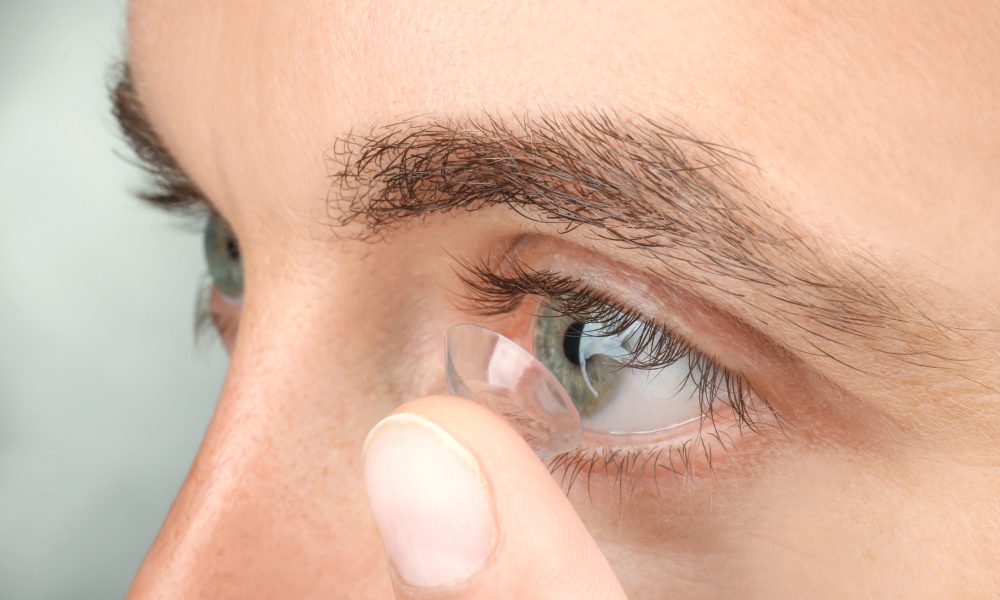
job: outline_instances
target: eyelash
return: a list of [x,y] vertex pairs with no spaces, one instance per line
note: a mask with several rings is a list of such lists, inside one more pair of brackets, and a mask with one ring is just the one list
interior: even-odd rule
[[202,276],[198,284],[195,301],[194,320],[194,333],[196,342],[201,340],[208,336],[219,336],[219,329],[211,309],[211,297],[213,285],[210,277],[206,271]]
[[[497,316],[512,313],[530,296],[541,297],[551,311],[584,323],[602,323],[601,335],[617,335],[639,322],[639,332],[635,352],[626,367],[642,369],[658,369],[686,359],[691,368],[687,375],[699,391],[699,402],[702,419],[711,422],[711,436],[725,446],[715,421],[718,400],[722,399],[729,408],[740,435],[746,430],[757,433],[761,428],[761,409],[776,418],[777,413],[766,399],[756,392],[745,376],[726,367],[673,332],[668,326],[648,319],[610,295],[589,285],[580,279],[550,271],[532,269],[514,257],[505,261],[502,275],[490,259],[476,263],[459,260],[459,276],[466,288],[463,308],[482,316]],[[552,472],[562,471],[563,484],[568,488],[583,474],[592,475],[595,470],[615,471],[622,486],[631,476],[640,477],[651,469],[655,472],[662,468],[676,475],[692,475],[693,448],[701,448],[710,473],[714,473],[711,448],[694,436],[678,447],[581,449],[551,458],[548,466]]]

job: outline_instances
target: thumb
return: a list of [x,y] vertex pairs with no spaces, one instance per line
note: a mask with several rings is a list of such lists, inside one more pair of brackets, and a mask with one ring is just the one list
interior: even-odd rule
[[370,503],[392,567],[397,598],[425,599],[512,598],[625,598],[624,592],[607,562],[558,485],[520,436],[500,417],[472,401],[449,397],[430,397],[408,403],[373,427],[364,446],[364,475]]

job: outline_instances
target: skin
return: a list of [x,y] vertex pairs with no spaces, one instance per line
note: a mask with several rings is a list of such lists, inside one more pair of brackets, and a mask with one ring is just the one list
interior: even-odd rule
[[[130,598],[416,597],[616,597],[616,580],[630,597],[994,597],[1000,590],[1000,457],[995,443],[1000,433],[1000,283],[1000,197],[1000,83],[994,73],[1000,51],[1000,5],[886,2],[706,6],[703,2],[645,3],[357,3],[137,0],[130,4],[128,58],[147,114],[166,146],[232,227],[240,241],[247,283],[242,309],[219,305],[240,323],[223,335],[233,354],[228,377],[197,459],[130,591]],[[865,376],[830,358],[800,355],[793,330],[778,324],[769,334],[790,353],[772,355],[728,329],[753,317],[710,297],[713,317],[682,310],[687,333],[709,351],[755,368],[788,422],[786,433],[740,443],[718,463],[718,477],[694,477],[622,495],[613,473],[598,473],[564,493],[551,493],[557,484],[501,419],[470,403],[442,396],[406,402],[442,389],[440,334],[451,323],[474,320],[448,300],[461,289],[447,255],[474,258],[524,229],[558,238],[555,228],[527,224],[505,211],[436,217],[375,242],[331,234],[324,202],[329,184],[324,156],[334,140],[350,131],[415,115],[572,111],[581,107],[613,108],[683,122],[707,138],[731,144],[755,157],[754,190],[824,243],[833,259],[862,251],[878,257],[889,276],[936,321],[963,332],[947,351],[968,360],[959,368],[902,366],[892,358],[848,346],[846,353],[871,367]],[[492,489],[507,543],[482,575],[455,589],[421,592],[394,585],[361,479],[361,445],[368,430],[391,410],[420,413],[442,426],[476,457]],[[645,259],[582,235],[568,238],[601,258],[567,249],[566,269],[586,270],[596,259],[642,271]],[[543,556],[531,555],[544,522],[564,532]]]

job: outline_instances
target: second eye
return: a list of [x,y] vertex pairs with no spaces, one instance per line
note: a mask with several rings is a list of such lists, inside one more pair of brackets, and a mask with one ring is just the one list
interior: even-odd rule
[[213,284],[221,294],[231,301],[239,301],[243,294],[243,272],[239,244],[229,224],[219,214],[212,214],[207,221],[204,234],[204,249],[207,266]]

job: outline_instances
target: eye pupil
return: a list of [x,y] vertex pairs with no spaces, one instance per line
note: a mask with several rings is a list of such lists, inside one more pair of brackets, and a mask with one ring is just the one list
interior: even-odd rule
[[569,362],[576,366],[581,366],[580,359],[580,348],[581,338],[585,327],[585,323],[577,322],[570,324],[563,339],[563,350],[566,357]]
[[239,247],[234,237],[228,236],[225,242],[225,249],[228,256],[231,260],[236,261],[240,261],[240,252]]

